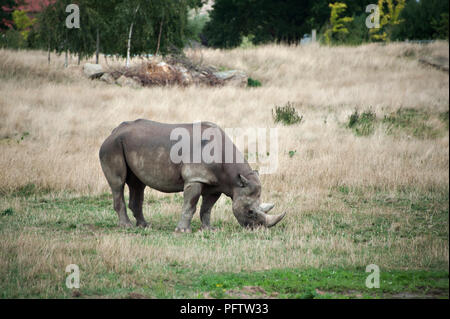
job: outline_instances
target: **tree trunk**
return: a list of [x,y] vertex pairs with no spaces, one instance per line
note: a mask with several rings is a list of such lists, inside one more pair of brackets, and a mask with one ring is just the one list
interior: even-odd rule
[[138,4],[134,13],[133,21],[130,26],[129,35],[128,37],[127,50],[126,66],[128,69],[130,61],[130,57],[131,39],[134,22],[134,18],[137,13],[139,9],[140,4]]
[[50,45],[48,45],[48,65],[50,65]]
[[65,60],[64,67],[67,68],[68,66],[68,51],[66,48],[65,55]]
[[77,64],[80,65],[81,55],[81,53],[78,53],[78,57]]
[[99,30],[97,27],[96,34],[96,64],[100,63],[99,62],[99,51],[100,39],[99,34]]
[[162,29],[164,18],[164,16],[163,16],[160,23],[159,33],[158,35],[157,46],[155,54],[156,55],[158,54],[160,46],[161,35],[162,33]]
[[127,50],[126,67],[128,68],[129,67],[130,59],[130,55],[131,39],[133,26],[133,22],[132,22],[130,27],[128,40],[127,49]]

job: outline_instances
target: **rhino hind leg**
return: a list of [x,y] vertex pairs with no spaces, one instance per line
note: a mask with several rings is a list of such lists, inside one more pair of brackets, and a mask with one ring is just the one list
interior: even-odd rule
[[198,201],[202,191],[203,186],[202,183],[194,182],[185,184],[184,189],[184,201],[181,218],[174,232],[188,233],[192,232],[190,226],[192,218],[195,212]]
[[126,163],[120,148],[109,140],[107,140],[102,146],[100,150],[100,160],[102,169],[110,187],[112,192],[114,209],[117,213],[119,218],[119,226],[128,227],[132,225],[126,212],[126,206],[124,198],[124,189],[127,173],[127,168]]
[[124,198],[124,185],[123,185],[118,189],[120,190],[114,189],[112,189],[112,192],[114,204],[114,208],[118,215],[119,219],[119,226],[126,227],[130,227],[132,226],[131,221],[130,221],[126,212],[126,206]]
[[140,181],[130,170],[128,170],[126,182],[129,188],[130,195],[129,202],[129,208],[131,209],[136,220],[136,226],[145,227],[149,226],[145,219],[143,215],[143,204],[145,184]]

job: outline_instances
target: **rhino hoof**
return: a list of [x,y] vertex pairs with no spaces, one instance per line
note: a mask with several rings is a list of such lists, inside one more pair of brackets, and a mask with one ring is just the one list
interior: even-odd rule
[[134,226],[130,223],[132,222],[127,221],[129,222],[119,222],[119,227],[125,228],[129,228]]
[[144,221],[137,221],[136,224],[137,227],[140,227],[145,228],[149,227],[149,223],[148,223]]
[[200,231],[209,231],[213,232],[217,231],[217,228],[210,226],[201,226]]
[[181,228],[177,227],[175,230],[176,233],[190,233],[192,232],[190,228]]

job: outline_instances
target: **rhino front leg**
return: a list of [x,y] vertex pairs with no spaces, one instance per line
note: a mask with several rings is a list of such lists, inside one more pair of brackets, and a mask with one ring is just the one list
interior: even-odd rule
[[184,189],[184,201],[181,218],[174,232],[191,233],[191,226],[190,228],[191,221],[196,209],[196,206],[202,191],[202,183],[189,183],[185,184]]
[[211,211],[213,206],[219,198],[221,194],[210,194],[203,196],[203,198],[202,205],[200,211],[200,218],[202,222],[202,230],[214,230],[214,229],[210,224],[210,219]]

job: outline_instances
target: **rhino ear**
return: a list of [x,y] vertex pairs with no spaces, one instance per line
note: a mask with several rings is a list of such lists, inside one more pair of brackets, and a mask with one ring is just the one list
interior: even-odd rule
[[239,174],[239,185],[240,187],[244,187],[248,186],[249,182],[248,179],[243,176],[244,175]]
[[257,176],[258,175],[259,177],[259,171],[257,170],[253,170],[254,174],[255,172]]

